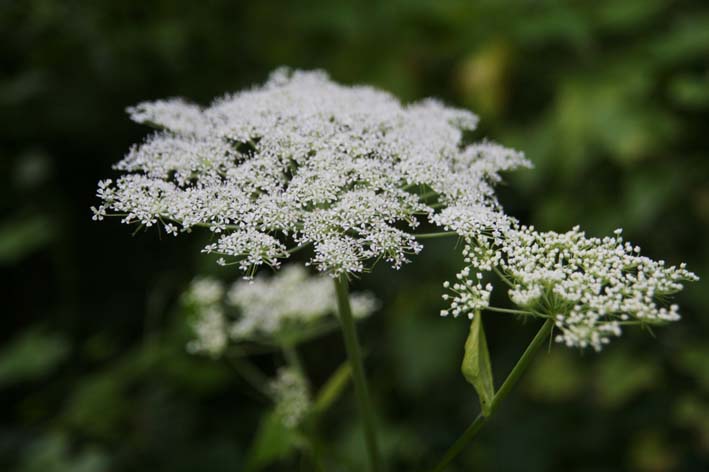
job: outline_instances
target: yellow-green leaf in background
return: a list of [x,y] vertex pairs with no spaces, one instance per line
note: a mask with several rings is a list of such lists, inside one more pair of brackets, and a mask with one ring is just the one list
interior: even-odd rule
[[245,470],[252,472],[258,471],[286,458],[296,450],[302,442],[299,433],[295,430],[286,426],[276,413],[272,411],[267,413],[263,416],[259,427],[256,433],[249,453]]
[[332,404],[341,394],[347,385],[351,377],[351,368],[348,363],[344,363],[335,371],[319,391],[314,403],[314,410],[316,414],[320,414],[327,410]]

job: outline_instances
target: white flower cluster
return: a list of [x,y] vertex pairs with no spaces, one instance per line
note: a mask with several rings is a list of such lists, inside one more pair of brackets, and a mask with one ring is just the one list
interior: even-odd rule
[[494,226],[501,214],[491,188],[502,171],[529,165],[521,153],[487,142],[464,144],[464,132],[475,129],[477,117],[468,111],[449,108],[431,99],[403,106],[390,94],[364,86],[351,87],[334,84],[325,73],[276,70],[264,85],[216,100],[207,108],[176,100],[143,103],[129,110],[132,119],[160,130],[132,149],[115,168],[125,173],[116,180],[100,181],[97,194],[102,203],[93,213],[97,221],[108,215],[121,215],[125,223],[137,222],[147,227],[161,223],[169,234],[177,235],[199,225],[210,229],[219,239],[204,250],[233,259],[246,272],[264,264],[274,266],[289,255],[288,245],[313,245],[314,255],[311,261],[319,270],[334,275],[364,271],[367,261],[383,258],[396,268],[422,249],[412,232],[422,220],[468,234],[476,228]]
[[[311,276],[302,266],[290,264],[271,277],[259,276],[251,281],[240,280],[227,289],[222,282],[209,278],[195,278],[184,299],[195,311],[193,327],[196,338],[187,347],[193,352],[203,352],[215,356],[221,354],[230,339],[234,341],[256,338],[277,339],[313,326],[327,317],[336,313],[337,303],[333,281],[325,275]],[[366,317],[377,308],[378,302],[368,293],[351,293],[350,298],[353,315],[358,318]]]
[[[496,237],[481,236],[468,240],[464,253],[466,263],[480,270],[497,270],[500,276],[510,287],[508,293],[512,302],[531,315],[553,319],[560,332],[555,338],[557,342],[582,348],[590,346],[599,351],[614,336],[621,335],[621,326],[627,324],[661,324],[680,319],[677,305],[664,306],[663,302],[683,288],[682,281],[698,281],[697,276],[686,269],[685,263],[676,268],[640,255],[640,248],[622,240],[620,229],[612,237],[598,238],[588,237],[576,227],[567,233],[539,232],[532,228],[512,223],[511,228]],[[482,287],[479,281],[483,275],[478,272],[473,280],[470,276],[470,268],[466,267],[458,276],[459,280],[452,288],[454,296],[445,295],[444,299],[452,299],[451,307],[441,314],[473,313],[489,306],[490,286]]]
[[197,316],[192,326],[195,338],[188,343],[187,348],[190,353],[204,353],[217,358],[224,350],[228,344],[227,324],[222,307],[220,305],[224,295],[224,287],[222,283],[214,279],[202,277],[194,280],[185,296],[186,301],[197,308]]
[[493,287],[489,282],[484,287],[481,281],[483,277],[482,272],[476,272],[475,279],[470,278],[470,267],[466,267],[456,275],[458,281],[453,284],[447,281],[443,284],[444,288],[451,290],[455,295],[444,294],[442,298],[447,301],[451,302],[450,308],[440,311],[441,316],[447,316],[451,314],[456,317],[465,312],[471,320],[474,316],[474,313],[488,307],[491,292]]
[[[231,328],[231,334],[234,339],[256,335],[270,336],[284,330],[314,322],[337,312],[337,298],[332,280],[325,276],[310,276],[302,266],[292,264],[285,267],[277,274],[271,277],[258,277],[251,282],[245,281],[236,282],[227,293],[227,304],[237,309],[238,315]],[[375,298],[368,293],[351,293],[350,300],[353,315],[356,319],[366,317],[376,309],[378,304]]]
[[299,372],[292,368],[284,368],[278,370],[276,378],[271,381],[269,386],[275,402],[275,413],[287,428],[294,428],[298,426],[305,417],[309,411],[312,403],[307,381]]

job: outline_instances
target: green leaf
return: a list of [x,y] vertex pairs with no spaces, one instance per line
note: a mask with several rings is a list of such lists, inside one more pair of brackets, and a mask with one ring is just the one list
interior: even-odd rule
[[4,222],[0,227],[0,265],[10,265],[16,263],[34,251],[39,249],[51,242],[54,236],[54,231],[55,225],[52,225],[50,220],[43,216],[33,216],[35,217],[20,218],[13,220]]
[[641,358],[629,351],[623,350],[615,350],[603,356],[602,360],[597,363],[596,390],[595,400],[604,407],[611,408],[619,408],[644,391],[648,390],[661,383],[663,372],[657,362],[648,362],[648,356]]
[[536,360],[531,367],[526,384],[527,391],[535,400],[549,402],[558,402],[568,400],[583,391],[587,377],[584,372],[575,353],[569,350],[555,349]]
[[349,381],[351,377],[351,368],[349,363],[343,363],[331,376],[325,384],[321,388],[318,393],[314,406],[314,411],[319,414],[327,410],[332,404],[341,394]]
[[34,329],[19,335],[8,343],[0,352],[0,388],[20,382],[38,380],[49,374],[52,370],[65,360],[69,353],[69,344],[65,338],[58,334],[49,333]]
[[21,454],[19,468],[14,470],[25,472],[95,472],[109,470],[109,457],[102,450],[89,446],[80,448],[73,444],[71,438],[64,433],[49,432],[33,440]]
[[467,381],[473,385],[478,395],[483,415],[488,416],[491,411],[492,403],[494,395],[494,387],[492,371],[488,348],[483,326],[481,313],[477,311],[470,326],[470,332],[465,344],[465,352],[461,368],[463,375]]
[[301,438],[296,430],[287,427],[282,421],[278,414],[273,411],[267,413],[263,416],[249,453],[247,465],[244,470],[251,471],[258,471],[277,461],[282,460],[289,456],[298,446]]

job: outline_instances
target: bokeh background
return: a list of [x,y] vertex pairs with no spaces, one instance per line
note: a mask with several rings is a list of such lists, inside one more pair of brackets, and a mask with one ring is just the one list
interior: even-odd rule
[[[110,166],[148,131],[128,121],[123,109],[142,100],[180,95],[205,105],[214,97],[263,81],[276,65],[326,69],[337,81],[377,85],[408,101],[432,95],[481,115],[478,134],[525,151],[537,168],[509,175],[499,194],[508,212],[543,229],[564,230],[580,223],[590,234],[602,236],[618,226],[649,255],[675,263],[684,262],[706,280],[709,275],[709,5],[702,0],[489,1],[231,1],[7,0],[0,2],[0,270],[3,274],[0,325],[0,469],[23,471],[240,471],[266,405],[255,400],[228,364],[186,354],[189,333],[177,300],[195,274],[212,274],[229,281],[237,278],[198,253],[204,236],[161,238],[157,232],[137,233],[115,220],[91,222],[96,180],[114,175]],[[555,347],[538,357],[528,375],[479,438],[450,470],[521,471],[709,471],[709,286],[703,280],[680,294],[685,319],[652,335],[630,331],[600,354]],[[423,254],[397,274],[382,267],[356,285],[372,291],[384,302],[381,311],[360,326],[384,446],[391,470],[419,470],[436,459],[478,413],[475,393],[458,372],[467,320],[439,319],[441,281],[454,275],[460,263],[453,241],[429,241]],[[351,391],[338,400],[322,424],[331,470],[361,471],[365,461]],[[498,380],[505,376],[537,326],[488,315],[488,336]],[[322,382],[345,356],[335,332],[301,348],[315,383]],[[287,455],[268,470],[295,470],[299,459]],[[264,355],[254,360],[268,370],[280,360]]]

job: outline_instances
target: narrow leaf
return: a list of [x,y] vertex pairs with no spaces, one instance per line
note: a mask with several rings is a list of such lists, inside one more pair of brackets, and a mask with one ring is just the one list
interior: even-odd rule
[[275,413],[272,411],[265,414],[262,418],[249,452],[245,470],[251,472],[259,471],[278,461],[283,460],[295,451],[299,445],[300,439],[297,431],[287,427]]
[[335,371],[319,391],[314,404],[314,411],[318,414],[322,413],[328,409],[331,405],[341,394],[347,385],[351,377],[351,369],[349,363],[344,363]]
[[488,416],[491,410],[494,393],[494,387],[492,371],[488,348],[483,326],[481,313],[477,312],[471,322],[469,335],[465,344],[465,351],[461,369],[463,375],[469,383],[473,385],[478,395],[483,415]]

